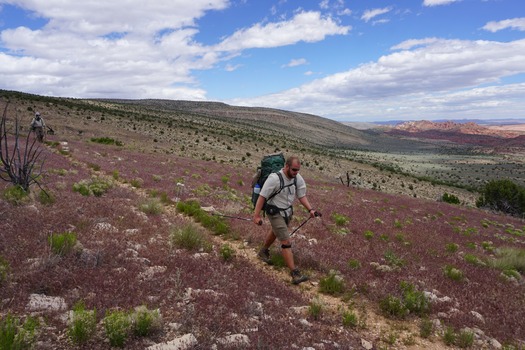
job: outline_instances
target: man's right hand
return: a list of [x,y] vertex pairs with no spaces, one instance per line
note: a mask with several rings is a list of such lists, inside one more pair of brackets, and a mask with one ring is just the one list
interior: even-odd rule
[[258,225],[260,226],[263,223],[261,217],[258,215],[254,215],[253,222]]

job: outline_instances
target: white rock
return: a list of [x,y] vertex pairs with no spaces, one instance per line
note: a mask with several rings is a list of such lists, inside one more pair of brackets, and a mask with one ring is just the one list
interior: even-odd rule
[[168,342],[156,344],[145,349],[149,350],[183,350],[190,349],[198,345],[198,342],[194,335],[190,333],[178,338]]
[[39,294],[31,294],[27,307],[31,311],[40,311],[44,310],[51,311],[61,311],[66,310],[67,306],[66,302],[65,302],[64,298],[60,297],[55,297],[47,296]]
[[118,232],[118,229],[112,225],[108,223],[104,222],[101,222],[94,225],[94,231],[99,232],[107,232],[111,233]]
[[304,326],[310,327],[313,325],[310,322],[305,319],[301,319],[300,318],[299,323]]
[[373,347],[372,343],[364,339],[361,339],[361,345],[364,349],[369,350],[371,350]]
[[489,340],[489,344],[495,349],[502,349],[502,347],[501,343],[497,340],[493,338]]
[[234,335],[230,335],[223,338],[218,339],[218,342],[222,345],[226,346],[241,347],[249,346],[250,345],[250,341],[248,336],[243,334],[232,334]]
[[475,318],[483,323],[485,323],[484,317],[479,313],[475,311],[472,311],[470,312]]

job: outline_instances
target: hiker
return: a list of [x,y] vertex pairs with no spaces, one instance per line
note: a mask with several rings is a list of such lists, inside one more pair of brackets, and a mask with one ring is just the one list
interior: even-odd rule
[[45,123],[39,112],[36,112],[34,117],[30,125],[32,131],[34,131],[36,135],[39,142],[43,142],[45,130]]
[[271,173],[268,177],[260,191],[255,207],[253,219],[254,224],[262,225],[261,212],[267,198],[270,198],[266,204],[265,211],[271,225],[271,229],[266,237],[264,244],[257,256],[266,263],[270,263],[270,259],[269,248],[277,238],[281,243],[282,254],[285,261],[291,272],[292,280],[292,284],[298,284],[308,280],[308,277],[304,275],[295,267],[293,255],[291,248],[291,240],[288,227],[292,220],[293,210],[293,202],[297,196],[300,202],[309,212],[310,218],[320,215],[311,206],[306,196],[306,184],[302,176],[298,173],[301,165],[298,157],[292,156],[287,159],[284,166],[279,172],[281,174],[284,186],[281,186],[281,180],[278,173]]

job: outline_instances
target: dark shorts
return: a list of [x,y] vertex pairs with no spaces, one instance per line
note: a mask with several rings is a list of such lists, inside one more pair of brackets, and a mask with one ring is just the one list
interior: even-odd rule
[[[287,224],[285,218],[278,213],[278,214],[271,215],[267,215],[268,218],[272,227],[272,230],[275,235],[279,241],[285,241],[290,239],[290,235]],[[292,218],[290,215],[289,218],[288,222],[291,222]]]

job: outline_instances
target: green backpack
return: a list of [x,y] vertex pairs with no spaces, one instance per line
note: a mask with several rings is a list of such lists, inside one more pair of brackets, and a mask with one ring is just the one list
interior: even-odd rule
[[[282,152],[279,152],[267,155],[262,158],[260,166],[257,168],[257,172],[254,176],[252,182],[252,203],[255,208],[259,195],[260,191],[268,177],[272,173],[277,173],[283,168],[285,164],[285,160],[284,156]],[[279,176],[281,185],[280,190],[270,196],[267,201],[277,194],[283,189],[284,185],[283,178]],[[263,205],[263,210],[265,207]]]

